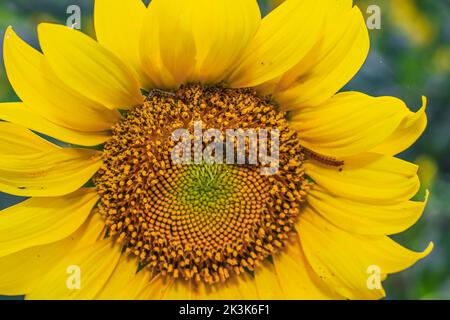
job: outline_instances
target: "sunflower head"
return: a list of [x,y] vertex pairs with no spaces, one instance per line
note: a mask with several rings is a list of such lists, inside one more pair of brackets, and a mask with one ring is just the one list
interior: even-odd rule
[[[388,237],[412,226],[421,216],[426,202],[409,201],[418,192],[417,166],[394,157],[418,140],[426,126],[425,104],[416,114],[400,100],[392,97],[373,97],[357,92],[339,92],[361,67],[369,49],[368,33],[360,10],[349,1],[286,0],[263,19],[255,0],[153,0],[148,7],[140,0],[113,1],[95,0],[96,41],[78,31],[60,25],[42,24],[37,27],[42,53],[25,44],[9,27],[5,34],[4,49],[6,72],[21,102],[0,105],[0,191],[30,199],[2,211],[0,218],[0,294],[26,294],[27,298],[134,299],[190,298],[295,299],[355,299],[384,297],[381,281],[388,275],[405,269],[430,252],[431,245],[422,253],[411,252]],[[82,285],[73,291],[66,277],[69,266],[77,266],[83,275]],[[41,135],[67,143],[57,145]]]

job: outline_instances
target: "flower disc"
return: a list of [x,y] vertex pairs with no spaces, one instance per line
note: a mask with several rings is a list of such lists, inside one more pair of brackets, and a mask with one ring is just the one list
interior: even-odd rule
[[[110,235],[118,238],[129,252],[137,256],[142,266],[150,268],[153,272],[213,283],[224,281],[234,273],[238,274],[246,270],[252,271],[259,263],[281,248],[291,232],[299,212],[299,207],[309,187],[302,166],[304,156],[295,132],[290,130],[283,114],[269,101],[258,96],[253,90],[188,85],[173,93],[158,92],[151,94],[145,103],[128,113],[125,119],[114,128],[112,139],[105,145],[105,160],[102,168],[94,179],[101,197],[99,210],[105,218]],[[225,140],[226,130],[277,130],[279,137],[279,169],[272,175],[262,174],[261,169],[268,165],[260,159],[254,164],[249,163],[249,158],[244,164],[231,163],[175,163],[171,156],[176,145],[171,136],[175,130],[185,128],[194,138],[195,126],[200,120],[203,125],[203,130],[216,129],[224,133],[221,139]],[[269,137],[258,136],[258,146],[268,143],[266,149],[271,149],[275,140]],[[248,136],[245,140],[245,151],[248,156],[251,144]],[[238,151],[239,142],[236,138],[232,143]],[[206,142],[202,140],[202,146],[206,148]]]

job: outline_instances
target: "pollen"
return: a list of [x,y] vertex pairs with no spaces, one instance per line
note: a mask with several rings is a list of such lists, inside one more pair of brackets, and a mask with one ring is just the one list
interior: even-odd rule
[[[207,87],[191,84],[169,93],[157,91],[150,93],[143,105],[136,107],[127,113],[122,121],[113,128],[112,138],[105,144],[103,166],[93,179],[101,199],[97,208],[105,221],[109,235],[122,245],[124,252],[137,258],[142,269],[147,269],[154,274],[212,284],[225,281],[244,272],[251,272],[272,255],[282,250],[287,239],[292,235],[301,205],[308,193],[309,183],[304,172],[305,153],[299,142],[296,132],[290,129],[283,112],[270,100],[260,96],[252,89],[231,89],[220,86]],[[263,175],[260,169],[268,164],[259,160],[255,163],[174,163],[173,152],[176,144],[171,137],[176,129],[187,129],[193,138],[195,124],[198,120],[202,123],[205,130],[214,128],[224,133],[228,129],[279,130],[278,170],[271,175]],[[258,146],[264,143],[273,144],[271,138],[265,139],[258,137]],[[249,150],[251,143],[245,139],[245,150]]]

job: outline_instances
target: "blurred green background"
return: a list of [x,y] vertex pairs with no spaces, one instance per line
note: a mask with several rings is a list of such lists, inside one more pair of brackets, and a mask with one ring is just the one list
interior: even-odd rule
[[[429,257],[402,273],[390,276],[385,283],[389,299],[450,299],[450,87],[450,1],[422,0],[355,0],[367,19],[372,15],[366,11],[370,5],[378,5],[381,9],[381,30],[370,30],[372,45],[370,55],[361,71],[344,90],[358,90],[373,95],[392,95],[403,99],[414,112],[420,107],[422,94],[428,97],[428,108],[429,124],[426,132],[416,145],[400,156],[419,165],[422,188],[417,197],[422,200],[426,189],[431,191],[430,201],[423,217],[413,228],[394,238],[404,245],[415,250],[423,250],[430,240],[435,243],[435,249]],[[93,0],[0,0],[0,34],[1,40],[8,25],[12,25],[17,33],[37,48],[36,25],[41,22],[56,22],[65,24],[69,16],[66,12],[69,5],[78,5],[81,9],[82,30],[90,35],[94,34],[92,20]],[[0,102],[19,101],[9,84],[1,62],[0,71]],[[22,200],[0,193],[0,210]],[[266,13],[281,1],[273,0],[260,0],[262,11]]]

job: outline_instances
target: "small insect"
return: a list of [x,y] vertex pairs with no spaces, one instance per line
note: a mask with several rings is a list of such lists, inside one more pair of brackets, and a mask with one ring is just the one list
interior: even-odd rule
[[328,166],[339,167],[343,166],[344,165],[344,161],[335,159],[335,158],[322,155],[311,150],[307,148],[303,147],[305,155],[306,155],[311,159],[321,163]]
[[151,89],[148,94],[147,97],[148,100],[152,100],[152,98],[157,96],[169,98],[177,98],[177,96],[174,92],[161,90],[162,89]]

